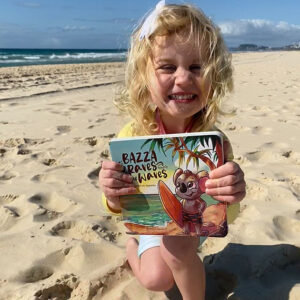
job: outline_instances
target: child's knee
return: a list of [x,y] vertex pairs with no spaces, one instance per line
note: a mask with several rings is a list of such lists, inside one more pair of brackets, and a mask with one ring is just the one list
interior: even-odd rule
[[153,291],[165,291],[169,290],[173,287],[174,283],[174,279],[172,274],[170,271],[168,272],[165,270],[157,268],[152,268],[147,270],[143,270],[144,274],[145,275],[141,278],[141,282],[146,289]]
[[199,243],[198,238],[182,237],[168,237],[163,240],[161,248],[161,254],[163,258],[167,264],[172,270],[177,269],[181,269],[194,261],[200,259],[197,254],[197,250]]

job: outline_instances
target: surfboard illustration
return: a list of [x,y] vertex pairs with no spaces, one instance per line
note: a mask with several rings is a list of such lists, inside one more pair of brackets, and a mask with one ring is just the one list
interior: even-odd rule
[[179,227],[183,228],[182,211],[182,206],[178,199],[177,199],[168,187],[164,182],[160,180],[158,183],[158,189],[160,198],[164,209],[169,216]]
[[162,235],[177,235],[182,233],[182,229],[173,221],[169,221],[165,227],[153,226],[147,226],[133,223],[125,222],[124,224],[129,231],[130,234],[141,234]]

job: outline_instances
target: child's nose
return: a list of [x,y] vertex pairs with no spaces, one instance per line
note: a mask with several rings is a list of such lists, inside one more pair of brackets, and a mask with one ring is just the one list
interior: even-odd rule
[[179,68],[176,70],[175,77],[175,83],[178,84],[185,84],[190,82],[191,80],[191,74],[190,70],[182,69],[184,68]]

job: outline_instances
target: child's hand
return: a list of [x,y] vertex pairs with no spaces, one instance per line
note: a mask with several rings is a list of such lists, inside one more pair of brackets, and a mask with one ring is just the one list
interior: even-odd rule
[[117,211],[121,210],[120,199],[119,201],[119,196],[128,194],[132,194],[136,193],[136,189],[133,184],[133,180],[132,176],[123,172],[124,169],[122,165],[112,161],[103,161],[101,169],[99,173],[99,185],[107,200],[107,203],[110,208]]
[[213,196],[216,200],[220,201],[224,201],[230,203],[235,203],[241,201],[245,197],[246,193],[245,189],[246,185],[244,178],[244,174],[240,167],[237,163],[233,162],[228,162],[209,173],[209,179],[205,182],[206,190],[206,194]]

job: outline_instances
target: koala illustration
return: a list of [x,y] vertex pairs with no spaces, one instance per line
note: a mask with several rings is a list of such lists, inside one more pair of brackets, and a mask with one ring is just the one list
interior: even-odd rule
[[205,192],[205,182],[209,177],[207,171],[201,171],[196,174],[188,170],[183,171],[180,167],[175,172],[173,176],[173,181],[175,185],[175,191],[178,196],[182,199],[181,202],[183,208],[182,217],[183,222],[184,226],[184,233],[188,234],[195,232],[200,235],[202,224],[202,215],[206,207],[206,202],[199,197]]

